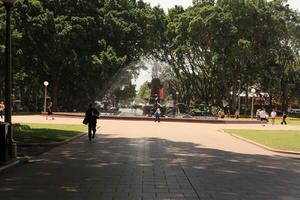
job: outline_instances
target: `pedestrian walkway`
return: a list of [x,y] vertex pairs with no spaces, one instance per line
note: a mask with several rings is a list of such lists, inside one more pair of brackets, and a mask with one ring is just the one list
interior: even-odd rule
[[246,200],[300,200],[300,161],[288,158],[272,153],[231,137],[227,134],[213,131],[216,126],[194,124],[174,123],[126,122],[100,121],[101,131],[91,143],[86,136],[65,145],[60,146],[36,158],[30,163],[16,168],[0,177],[0,198],[12,200],[18,199],[69,200],[83,199],[92,200],[133,200],[137,199],[144,200],[152,199],[157,200],[233,200],[237,199]]

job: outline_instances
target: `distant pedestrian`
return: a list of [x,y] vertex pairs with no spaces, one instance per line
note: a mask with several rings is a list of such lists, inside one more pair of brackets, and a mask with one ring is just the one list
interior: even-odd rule
[[156,121],[160,122],[160,117],[161,113],[160,108],[157,108],[155,112],[155,123]]
[[0,107],[0,111],[1,119],[3,119],[3,115],[5,108],[4,102],[2,101],[1,100]]
[[52,116],[52,120],[54,120],[54,117],[52,115],[53,115],[52,110],[53,103],[51,102],[49,102],[47,108],[48,115],[46,116],[46,120],[48,120],[48,116],[50,116],[51,115]]
[[[264,123],[266,120],[266,112],[264,108],[260,111],[260,117],[261,123]],[[263,124],[263,126],[264,126],[264,125]]]
[[240,118],[239,117],[239,111],[240,110],[236,109],[235,116],[236,119]]
[[[227,111],[227,116],[229,119],[231,114],[230,113],[230,108],[228,106],[227,110],[228,112]],[[225,116],[225,113],[224,114]]]
[[262,110],[258,109],[257,108],[256,116],[257,120],[260,120],[260,111]]
[[225,115],[224,111],[225,110],[221,109],[220,110],[218,113],[219,117],[223,119],[224,119]]
[[282,120],[284,120],[280,123],[283,125],[283,124],[287,125],[286,119],[287,117],[287,115],[284,111],[283,113]]
[[271,113],[272,126],[273,125],[275,125],[275,121],[277,113],[276,112],[274,108]]
[[218,117],[221,118],[222,114],[222,110],[221,108],[218,112]]
[[[83,121],[84,124],[88,124],[88,133],[89,141],[91,141],[91,138],[95,138],[96,128],[97,123],[97,119],[99,119],[99,112],[95,107],[94,109],[93,104],[89,104],[89,107],[85,114],[85,117]],[[92,132],[93,130],[93,134],[92,136]]]

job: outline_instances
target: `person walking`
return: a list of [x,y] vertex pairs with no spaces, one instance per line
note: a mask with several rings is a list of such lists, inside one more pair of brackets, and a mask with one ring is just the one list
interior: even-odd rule
[[261,110],[259,109],[257,109],[256,116],[256,117],[259,122],[260,118],[260,114]]
[[218,112],[218,117],[221,118],[222,110],[221,108]]
[[[99,112],[95,107],[94,109],[93,104],[89,104],[89,107],[85,114],[85,119],[84,117],[83,123],[88,125],[88,134],[89,140],[90,142],[92,138],[95,138],[96,128],[97,123],[97,119],[99,119]],[[92,136],[92,132],[93,130],[93,134]]]
[[5,111],[5,106],[3,101],[1,101],[0,106],[0,111],[1,119],[3,119],[4,109]]
[[240,110],[236,109],[235,116],[236,119],[240,118],[239,117],[239,111]]
[[282,120],[281,125],[285,124],[286,126],[287,124],[286,120],[287,116],[287,115],[284,111],[283,113],[283,117],[282,115],[283,122]]
[[52,116],[52,120],[54,120],[54,117],[52,115],[53,115],[52,110],[53,103],[50,101],[48,104],[47,109],[48,115],[46,116],[46,120],[48,120],[48,116],[50,116],[51,115]]
[[158,107],[155,112],[155,123],[156,121],[160,122],[160,118],[161,112],[159,107]]
[[266,112],[264,108],[260,111],[260,117],[261,123],[264,125],[262,126],[266,126],[263,124],[266,120]]
[[276,113],[275,109],[273,109],[270,115],[271,115],[272,125],[275,125],[275,121],[277,113]]
[[224,119],[225,114],[223,109],[220,109],[218,113],[218,117]]

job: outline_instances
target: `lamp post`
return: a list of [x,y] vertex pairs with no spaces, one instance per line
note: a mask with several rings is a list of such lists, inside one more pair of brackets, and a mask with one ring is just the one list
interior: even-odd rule
[[12,9],[18,0],[0,0],[3,2],[6,9],[6,41],[5,48],[6,46],[5,53],[6,64],[5,69],[5,122],[9,123],[10,125],[9,127],[8,125],[8,151],[12,159],[15,155],[13,154],[16,154],[16,150],[13,149],[13,145],[16,145],[13,141],[11,129],[11,123],[12,105],[12,68],[11,47],[11,26],[10,28],[11,22],[11,15]]
[[179,93],[177,90],[176,92],[175,95],[176,93],[175,100],[175,116],[177,112],[178,114],[179,112],[179,108],[177,108],[178,98]]
[[49,85],[48,81],[44,81],[45,90],[44,101],[44,112],[46,112],[46,108],[47,98],[47,86]]
[[254,95],[256,91],[253,87],[251,90],[252,97],[252,101],[251,112],[251,121],[253,118],[253,114],[254,100]]
[[238,80],[239,84],[239,89],[238,94],[239,92],[238,99],[238,110],[240,113],[240,102],[241,88],[241,82],[242,81]]

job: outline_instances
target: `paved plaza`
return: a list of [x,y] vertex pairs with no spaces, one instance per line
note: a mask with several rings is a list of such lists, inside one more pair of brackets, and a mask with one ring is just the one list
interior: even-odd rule
[[[284,155],[276,154],[235,138],[218,130],[226,128],[273,129],[300,130],[300,126],[271,126],[263,127],[259,125],[225,125],[167,122],[157,123],[146,121],[119,121],[99,120],[100,128],[95,140],[89,142],[87,136],[82,137],[67,144],[59,146],[44,154],[34,158],[27,164],[15,168],[0,177],[0,198],[9,200],[20,199],[54,200],[80,199],[91,200],[111,200],[115,199],[126,200],[146,200],[150,199],[157,200],[200,200],[300,200],[300,160],[289,158]],[[53,120],[46,120],[38,115],[30,117],[14,117],[14,122],[51,123],[68,123],[72,124],[81,123],[83,119],[73,118],[57,118]]]

